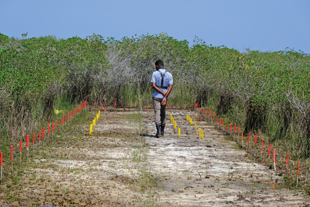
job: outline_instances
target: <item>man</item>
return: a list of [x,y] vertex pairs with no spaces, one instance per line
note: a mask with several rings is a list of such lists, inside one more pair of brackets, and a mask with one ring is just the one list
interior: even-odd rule
[[165,111],[166,107],[167,99],[172,89],[173,83],[173,78],[171,74],[165,70],[163,60],[159,60],[155,62],[156,70],[158,71],[153,72],[151,80],[152,86],[154,88],[153,97],[155,116],[155,122],[157,131],[156,136],[158,139],[160,136],[164,136],[164,132],[166,117],[166,113]]

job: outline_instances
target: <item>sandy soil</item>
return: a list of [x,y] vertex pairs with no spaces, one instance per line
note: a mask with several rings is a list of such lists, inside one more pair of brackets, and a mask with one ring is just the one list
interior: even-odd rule
[[153,121],[153,111],[149,110],[141,112],[121,110],[117,111],[112,111],[103,112],[95,128],[93,137],[88,135],[90,124],[95,115],[95,111],[80,118],[83,122],[73,124],[70,132],[59,134],[57,138],[48,146],[35,155],[24,174],[17,176],[18,181],[12,182],[8,180],[0,186],[0,204],[7,206],[47,205],[56,206],[305,206],[310,203],[309,197],[304,197],[301,192],[290,191],[282,187],[282,177],[267,168],[248,159],[245,151],[240,149],[234,142],[229,141],[213,127],[204,122],[197,122],[198,126],[204,130],[204,139],[199,139],[197,130],[184,119],[187,112],[194,120],[197,115],[192,111],[171,111],[176,121],[181,128],[181,139],[176,134],[171,123],[168,119],[164,138],[154,138],[155,128]]
[[[169,121],[168,123],[165,137],[157,139],[152,137],[147,138],[146,142],[149,146],[148,158],[155,173],[162,174],[161,183],[165,189],[159,192],[159,202],[160,206],[304,206],[310,203],[309,198],[304,198],[292,191],[282,188],[282,177],[270,170],[265,166],[253,162],[246,157],[246,152],[242,150],[233,142],[228,140],[212,126],[209,125],[205,122],[197,122],[198,127],[204,130],[204,139],[199,139],[197,130],[185,120],[186,111],[172,112],[173,117],[180,127],[182,134],[180,139],[174,131],[173,126]],[[147,133],[151,134],[155,133],[154,127],[152,122],[153,118],[150,114],[145,123]],[[195,118],[196,116],[192,111],[187,112],[191,117]]]

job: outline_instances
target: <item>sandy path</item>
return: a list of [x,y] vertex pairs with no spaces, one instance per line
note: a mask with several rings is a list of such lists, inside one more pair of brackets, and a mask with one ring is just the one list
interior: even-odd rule
[[[177,136],[170,121],[167,122],[165,137],[157,139],[149,136],[146,141],[149,146],[148,158],[154,172],[162,175],[161,184],[164,190],[159,192],[160,197],[159,204],[162,206],[303,206],[310,202],[288,190],[281,187],[282,178],[264,166],[253,162],[245,157],[246,152],[238,148],[234,142],[225,140],[223,136],[212,127],[204,122],[197,122],[198,127],[204,129],[204,139],[198,139],[198,132],[185,119],[186,111],[176,111],[171,113],[181,129],[182,133],[181,139]],[[152,113],[145,122],[146,130],[146,134],[155,134]],[[194,112],[188,111],[188,114],[195,118]],[[275,189],[271,189],[274,184]]]
[[[254,163],[245,157],[245,151],[241,150],[232,142],[225,140],[223,136],[212,127],[203,122],[199,122],[197,126],[204,130],[205,140],[198,139],[198,134],[194,129],[193,125],[189,125],[185,120],[186,113],[190,114],[194,119],[196,115],[191,111],[172,111],[173,116],[182,130],[182,138],[177,137],[169,120],[167,121],[166,136],[158,139],[154,137],[155,131],[153,120],[153,111],[149,110],[141,112],[119,109],[115,111],[111,110],[103,113],[94,129],[94,136],[88,136],[89,126],[95,116],[96,112],[87,113],[76,119],[68,132],[59,133],[52,144],[35,154],[24,174],[18,176],[18,181],[6,181],[6,185],[0,185],[0,204],[7,206],[33,206],[37,205],[66,206],[304,206],[309,202],[308,198],[302,197],[300,193],[296,195],[291,191],[281,188],[281,177],[259,164]],[[275,183],[275,189],[271,188]]]

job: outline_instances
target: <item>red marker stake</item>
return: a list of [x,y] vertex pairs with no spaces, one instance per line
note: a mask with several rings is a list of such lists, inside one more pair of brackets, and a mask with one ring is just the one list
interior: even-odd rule
[[289,154],[287,154],[286,169],[288,169],[288,164],[289,158]]
[[53,138],[54,126],[54,122],[52,122],[52,140]]
[[271,147],[271,142],[269,145],[269,158],[270,160]]
[[236,133],[236,122],[235,125],[234,133]]
[[249,147],[250,142],[250,138],[251,132],[249,132],[249,136],[248,147]]
[[297,173],[296,186],[297,188],[298,185],[298,181],[299,169],[300,160],[298,160]]
[[11,144],[11,175],[13,175],[13,147]]
[[41,136],[41,129],[39,132],[39,150],[40,148]]
[[243,147],[243,131],[242,133],[242,149]]
[[275,154],[275,150],[274,148],[273,152],[274,166],[275,172],[276,170],[276,165]]
[[225,119],[223,119],[223,127],[225,127],[225,123],[224,125]]
[[20,140],[20,167],[21,169],[21,165],[22,155],[22,140]]
[[251,132],[249,132],[249,141],[250,143],[250,138]]
[[57,119],[55,122],[55,132],[57,129]]
[[0,161],[1,167],[0,165],[1,169],[1,178],[0,176],[2,182],[2,171],[3,157],[3,153],[1,151],[1,155],[0,158],[1,156]]
[[26,163],[28,159],[29,147],[29,135],[27,135],[26,138],[26,147],[27,151],[26,160]]

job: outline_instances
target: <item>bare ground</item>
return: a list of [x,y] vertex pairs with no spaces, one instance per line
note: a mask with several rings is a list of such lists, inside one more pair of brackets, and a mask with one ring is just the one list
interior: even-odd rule
[[94,128],[94,136],[88,136],[89,125],[95,116],[95,112],[89,113],[77,118],[83,120],[69,127],[72,130],[61,134],[40,152],[34,154],[33,160],[29,162],[28,167],[22,175],[16,176],[12,181],[8,180],[0,186],[0,204],[8,206],[37,205],[70,206],[306,206],[310,204],[309,197],[303,196],[301,192],[293,191],[283,188],[282,176],[264,166],[254,162],[247,158],[245,151],[240,149],[234,142],[228,140],[212,126],[204,122],[197,122],[198,126],[204,130],[204,139],[198,139],[198,132],[184,119],[187,112],[194,120],[197,115],[192,111],[170,110],[181,129],[181,139],[176,134],[168,118],[164,138],[154,138],[155,130],[152,110],[142,112],[125,110],[101,112],[101,116],[97,124]]

